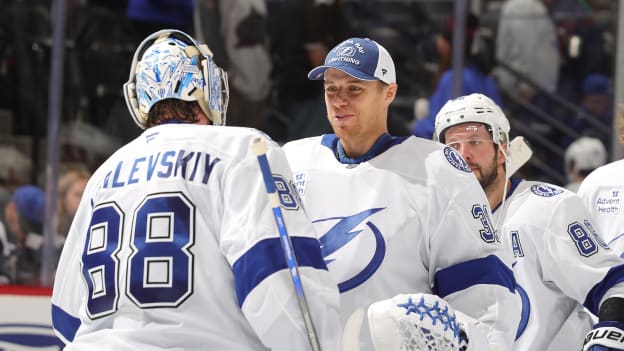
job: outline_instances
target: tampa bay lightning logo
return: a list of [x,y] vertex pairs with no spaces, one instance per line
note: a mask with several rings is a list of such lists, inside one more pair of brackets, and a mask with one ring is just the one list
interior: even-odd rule
[[454,167],[459,170],[468,173],[472,172],[470,168],[466,162],[463,158],[457,151],[450,147],[444,147],[444,154],[449,163]]
[[557,195],[563,193],[563,190],[561,189],[556,188],[552,186],[544,184],[538,184],[531,186],[531,191],[535,194],[539,196],[546,197],[552,197]]
[[[347,217],[334,217],[312,221],[316,223],[330,221],[336,222],[320,239],[321,247],[321,251],[327,265],[334,261],[334,259],[327,259],[330,255],[342,248],[361,234],[366,233],[372,233],[375,244],[375,248],[370,261],[363,266],[358,272],[346,278],[345,280],[338,283],[339,291],[342,293],[350,290],[362,284],[377,271],[381,264],[385,255],[386,245],[383,236],[377,227],[370,221],[365,221],[372,215],[384,209],[385,208],[372,208]],[[363,223],[371,231],[360,229],[354,230]]]

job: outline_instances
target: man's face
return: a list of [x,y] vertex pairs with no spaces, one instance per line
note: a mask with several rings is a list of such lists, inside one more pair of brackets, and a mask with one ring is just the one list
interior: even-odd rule
[[8,231],[13,235],[15,239],[19,242],[25,239],[26,233],[23,232],[19,223],[19,216],[17,208],[13,201],[9,201],[5,207],[5,218],[7,226]]
[[369,137],[376,138],[387,129],[387,109],[396,94],[396,84],[387,85],[379,81],[366,81],[357,79],[339,70],[331,68],[326,71],[324,85],[326,107],[329,121],[335,133],[342,139]]
[[465,123],[449,127],[445,133],[445,140],[446,144],[455,149],[460,153],[475,174],[483,189],[486,189],[494,183],[498,176],[498,167],[500,163],[498,155],[499,151],[485,125],[478,123]]

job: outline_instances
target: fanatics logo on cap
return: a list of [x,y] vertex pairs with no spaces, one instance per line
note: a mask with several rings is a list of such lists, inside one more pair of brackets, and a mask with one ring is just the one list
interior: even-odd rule
[[344,41],[332,49],[328,54],[323,65],[315,68],[309,72],[308,78],[312,80],[320,80],[324,79],[324,74],[327,69],[334,68],[342,71],[360,80],[379,80],[388,84],[396,82],[396,78],[395,67],[392,59],[386,49],[371,39],[356,38],[352,38]]

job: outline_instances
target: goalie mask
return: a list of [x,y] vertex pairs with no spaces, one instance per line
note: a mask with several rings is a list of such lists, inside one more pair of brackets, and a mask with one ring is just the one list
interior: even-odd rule
[[225,125],[226,113],[229,96],[229,90],[226,72],[216,65],[212,58],[212,53],[206,45],[197,43],[194,39],[185,33],[177,30],[162,30],[148,36],[138,47],[133,58],[129,79],[123,86],[124,96],[128,107],[135,122],[141,129],[145,129],[149,112],[153,105],[160,101],[167,99],[178,99],[186,101],[197,101],[202,110],[214,125]]
[[505,145],[508,149],[510,125],[508,120],[498,105],[488,97],[482,94],[476,93],[450,100],[441,109],[436,116],[435,123],[435,129],[433,139],[444,143],[445,139],[444,134],[449,127],[460,124],[471,122],[481,123],[487,126],[492,136],[493,141],[500,146]]

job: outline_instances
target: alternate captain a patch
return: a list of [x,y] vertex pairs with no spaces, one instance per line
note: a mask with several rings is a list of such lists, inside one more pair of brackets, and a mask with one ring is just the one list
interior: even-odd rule
[[445,147],[444,152],[445,157],[452,166],[461,171],[468,173],[472,172],[470,168],[466,162],[460,154],[454,149],[450,147]]
[[531,187],[531,191],[535,194],[539,196],[546,197],[552,197],[560,194],[564,191],[563,190],[546,184],[536,184]]

